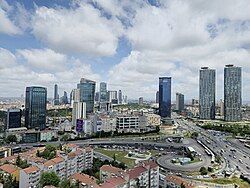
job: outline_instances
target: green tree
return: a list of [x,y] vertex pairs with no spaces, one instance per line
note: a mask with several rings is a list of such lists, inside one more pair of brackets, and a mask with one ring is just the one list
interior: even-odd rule
[[207,169],[205,167],[201,167],[199,173],[200,171],[201,175],[207,175],[208,173]]
[[17,142],[17,138],[16,135],[8,135],[6,139],[6,142],[9,143],[13,142]]
[[59,188],[71,188],[71,185],[69,180],[65,179],[63,179],[60,183]]
[[193,132],[191,135],[192,138],[195,139],[199,136],[198,132]]
[[42,187],[46,186],[47,185],[52,185],[57,187],[59,185],[60,181],[60,180],[56,173],[54,172],[43,172],[41,176],[40,183]]

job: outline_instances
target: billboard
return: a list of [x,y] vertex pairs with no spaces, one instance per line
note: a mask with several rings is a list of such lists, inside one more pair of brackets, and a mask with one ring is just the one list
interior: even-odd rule
[[79,132],[83,132],[83,128],[84,122],[82,119],[77,119],[76,122],[76,131]]

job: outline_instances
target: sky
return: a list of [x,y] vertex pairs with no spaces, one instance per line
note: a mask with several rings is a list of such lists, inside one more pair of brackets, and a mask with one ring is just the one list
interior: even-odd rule
[[109,90],[121,90],[131,99],[136,99],[142,96],[146,99],[154,100],[158,85],[159,76],[172,76],[172,96],[175,100],[175,93],[180,92],[184,94],[186,99],[198,98],[199,92],[199,69],[203,66],[207,66],[216,70],[216,93],[217,99],[223,98],[223,69],[226,64],[232,64],[242,67],[243,91],[243,100],[249,100],[250,83],[250,0],[116,0],[21,0],[17,1],[9,0],[0,0],[0,97],[18,97],[25,93],[25,87],[34,85],[48,87],[48,97],[52,97],[54,84],[58,84],[61,96],[64,90],[69,93],[83,77],[97,81],[97,87],[101,81],[107,82]]

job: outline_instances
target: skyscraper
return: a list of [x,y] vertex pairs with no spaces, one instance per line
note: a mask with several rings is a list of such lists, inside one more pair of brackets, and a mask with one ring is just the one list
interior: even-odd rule
[[107,94],[107,84],[105,82],[101,82],[100,85],[100,102],[102,103],[103,102],[107,102],[108,99]]
[[59,85],[55,84],[54,89],[54,105],[59,105],[59,97],[58,90],[58,86]]
[[138,105],[139,103],[139,105],[143,105],[143,97],[139,97]]
[[241,110],[242,102],[241,93],[242,95],[241,67],[237,67],[233,65],[226,65],[224,69],[224,117],[225,121],[240,121],[242,118],[242,114]]
[[108,91],[108,101],[111,102],[112,102],[113,98],[115,100],[117,100],[117,91]]
[[118,103],[121,104],[122,104],[123,100],[122,102],[122,91],[120,89],[118,92]]
[[73,103],[76,102],[80,102],[80,89],[74,89],[71,91],[70,98],[70,102],[72,109],[73,107]]
[[41,130],[45,129],[46,125],[46,111],[47,93],[47,89],[43,87],[38,87],[32,86],[34,87],[26,87],[26,91],[25,108],[25,126],[29,129],[37,128]]
[[162,118],[171,118],[171,77],[160,77],[159,80],[159,113]]
[[7,112],[6,127],[7,130],[13,128],[17,128],[21,127],[21,109],[14,108],[12,109],[8,109]]
[[77,88],[80,89],[80,102],[85,102],[86,104],[86,112],[88,113],[92,113],[94,109],[94,101],[95,91],[95,87],[96,83],[93,81],[83,78],[82,77],[79,84],[77,84]]
[[75,126],[76,126],[76,123],[77,119],[86,119],[86,103],[84,102],[75,102],[73,103],[72,116],[72,125]]
[[202,67],[200,70],[199,89],[199,109],[200,119],[215,119],[215,71],[214,69],[210,69],[207,67]]
[[62,96],[61,101],[63,104],[68,104],[68,100],[67,93],[68,92],[64,91],[64,95]]
[[184,95],[180,93],[176,93],[176,110],[180,112],[184,110]]
[[159,91],[157,91],[156,94],[156,103],[159,103]]

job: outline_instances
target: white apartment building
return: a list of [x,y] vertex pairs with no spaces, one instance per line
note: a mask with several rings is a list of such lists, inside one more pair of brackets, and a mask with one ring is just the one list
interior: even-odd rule
[[66,178],[66,164],[65,160],[61,157],[57,157],[55,158],[50,160],[44,163],[44,166],[43,171],[53,171],[58,175],[61,180],[64,178]]
[[75,126],[76,126],[76,120],[79,119],[86,119],[86,103],[84,102],[75,102],[73,103],[72,116],[72,125]]
[[40,174],[40,169],[38,167],[34,166],[30,166],[30,167],[20,170],[19,185],[20,188],[35,188],[39,187]]

